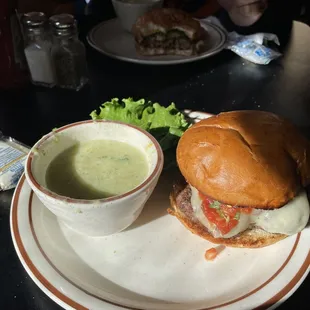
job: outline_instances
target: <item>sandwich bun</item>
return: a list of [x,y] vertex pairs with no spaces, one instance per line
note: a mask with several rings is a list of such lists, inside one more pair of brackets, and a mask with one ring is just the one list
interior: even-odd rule
[[301,231],[309,224],[310,210],[309,200],[306,189],[310,181],[310,143],[298,130],[293,124],[269,112],[257,111],[234,111],[220,114],[201,121],[188,129],[180,139],[177,148],[177,160],[181,174],[185,179],[183,184],[175,184],[170,197],[171,208],[167,212],[177,217],[182,224],[193,233],[213,243],[234,247],[255,248],[264,247],[275,243]]
[[164,55],[170,55],[189,56],[196,55],[204,50],[207,36],[205,31],[200,22],[194,19],[187,13],[181,10],[169,8],[158,8],[147,12],[138,18],[132,29],[132,33],[134,37],[136,50],[139,54],[147,56]]
[[271,209],[280,208],[294,198],[302,188],[308,186],[310,181],[310,143],[297,129],[294,125],[274,114],[262,111],[234,111],[220,114],[201,121],[190,128],[182,135],[177,147],[177,160],[180,171],[187,181],[200,192],[209,197],[222,203],[234,206],[264,209]]
[[157,8],[147,12],[143,15],[139,17],[134,25],[133,24],[132,32],[138,42],[142,42],[143,38],[154,34],[155,33],[160,32],[165,33],[170,30],[174,29],[182,31],[190,40],[195,41],[199,40],[203,34],[204,31],[199,22],[191,17],[188,13],[178,9],[168,8]]

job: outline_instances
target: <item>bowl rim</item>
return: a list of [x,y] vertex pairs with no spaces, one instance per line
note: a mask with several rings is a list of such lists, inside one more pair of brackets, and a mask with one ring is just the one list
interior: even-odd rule
[[[104,203],[120,200],[138,192],[142,189],[153,180],[156,175],[162,170],[164,159],[163,151],[158,142],[151,134],[144,130],[134,125],[118,121],[104,120],[86,120],[65,125],[50,132],[39,139],[33,146],[28,154],[25,165],[25,174],[27,179],[35,188],[35,189],[51,198],[67,203],[81,204],[84,205],[96,204],[101,202]],[[135,129],[149,138],[155,147],[157,154],[157,161],[152,173],[140,184],[136,187],[129,191],[123,194],[110,197],[106,198],[87,200],[88,199],[78,199],[60,195],[50,190],[43,186],[38,183],[33,175],[31,167],[32,167],[32,161],[35,154],[33,150],[34,148],[38,149],[45,142],[52,137],[57,133],[61,132],[73,127],[87,124],[95,122],[117,124]]]

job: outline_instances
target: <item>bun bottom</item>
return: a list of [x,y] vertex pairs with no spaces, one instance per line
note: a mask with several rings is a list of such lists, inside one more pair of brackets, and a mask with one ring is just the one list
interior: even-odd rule
[[204,226],[194,217],[193,210],[189,208],[191,191],[188,185],[174,185],[172,193],[170,195],[170,201],[172,209],[167,210],[169,214],[176,216],[183,225],[193,233],[213,243],[231,247],[246,248],[259,248],[271,245],[284,239],[289,236],[282,234],[278,234],[270,233],[258,228],[249,229],[231,238],[215,238],[209,233],[208,229]]

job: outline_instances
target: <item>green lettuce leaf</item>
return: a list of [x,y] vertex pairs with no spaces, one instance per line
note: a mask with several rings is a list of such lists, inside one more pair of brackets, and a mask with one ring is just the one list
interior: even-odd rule
[[175,164],[175,149],[179,139],[182,135],[190,126],[185,117],[176,107],[174,103],[172,103],[167,107],[162,106],[158,103],[154,103],[142,99],[135,101],[131,98],[123,99],[121,101],[117,98],[113,98],[112,100],[102,104],[98,113],[95,109],[90,115],[94,121],[101,119],[119,121],[135,125],[151,133],[157,140],[161,146],[165,154],[165,167]]

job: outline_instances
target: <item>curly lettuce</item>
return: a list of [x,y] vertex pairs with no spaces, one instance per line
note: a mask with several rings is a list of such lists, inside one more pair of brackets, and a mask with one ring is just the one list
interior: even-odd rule
[[106,102],[101,105],[98,112],[95,109],[90,115],[93,120],[101,120],[99,119],[119,121],[137,126],[151,133],[157,140],[161,146],[165,156],[165,167],[175,165],[175,150],[179,139],[182,135],[190,126],[185,117],[176,107],[174,103],[172,103],[167,107],[162,106],[158,103],[153,103],[144,99],[141,99],[136,101],[132,98],[122,99],[121,101],[117,98],[113,98],[112,100]]

